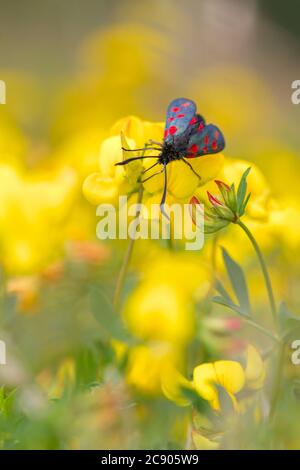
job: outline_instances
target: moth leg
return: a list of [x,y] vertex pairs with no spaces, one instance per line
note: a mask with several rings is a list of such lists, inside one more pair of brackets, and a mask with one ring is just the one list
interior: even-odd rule
[[164,173],[164,169],[161,170],[155,173],[143,180],[139,180],[140,183],[143,183],[149,180],[153,177],[162,173],[163,171]]
[[143,174],[150,170],[158,164],[161,162],[157,162],[155,163],[149,167],[145,169],[140,173]]
[[160,209],[162,214],[170,221],[170,217],[168,215],[165,211],[164,206],[166,198],[167,192],[167,176],[166,163],[164,163],[164,169],[163,167],[164,177],[164,188],[162,198],[160,204]]
[[187,165],[188,165],[191,170],[198,178],[200,180],[202,179],[200,175],[196,172],[191,164],[184,158],[182,158],[182,161]]

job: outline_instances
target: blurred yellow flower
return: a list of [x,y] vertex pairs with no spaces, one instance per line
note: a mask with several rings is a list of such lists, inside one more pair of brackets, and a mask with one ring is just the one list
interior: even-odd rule
[[165,343],[152,343],[147,345],[140,345],[135,347],[130,350],[129,354],[126,377],[127,383],[141,392],[148,395],[157,395],[161,394],[161,378],[165,368],[174,363],[176,367],[182,360],[182,353]]
[[159,251],[148,264],[141,268],[142,274],[142,281],[129,297],[124,307],[123,316],[128,327],[133,334],[142,339],[169,342],[181,346],[187,344],[195,333],[194,303],[206,295],[210,286],[210,272],[203,264],[194,262],[194,258],[187,253],[171,253]]
[[134,292],[127,303],[124,312],[124,317],[129,328],[135,335],[145,340],[152,339],[178,343],[180,344],[185,343],[192,337],[194,330],[194,326],[193,313],[189,304],[186,296],[179,290],[177,286],[167,282],[161,283],[143,282]]
[[252,345],[248,345],[246,352],[246,364],[245,373],[246,385],[248,389],[256,390],[262,388],[265,380],[266,374],[265,366],[261,357],[257,350]]
[[38,271],[58,256],[62,246],[61,234],[60,229],[73,203],[76,181],[76,177],[73,171],[69,169],[61,170],[53,174],[47,175],[37,172],[32,176],[24,176],[11,167],[0,166],[0,252],[6,270],[10,273],[22,274]]
[[63,94],[59,109],[54,124],[54,136],[60,136],[73,135],[87,129],[100,129],[106,131],[113,122],[120,116],[125,115],[129,112],[137,113],[146,106],[153,110],[154,102],[147,97],[154,96],[163,98],[166,90],[162,85],[161,74],[157,74],[157,70],[161,70],[167,66],[163,60],[162,51],[168,49],[168,40],[165,35],[146,26],[132,23],[116,24],[89,36],[81,47],[79,71]]
[[193,389],[193,384],[184,377],[175,367],[173,363],[167,363],[164,367],[162,371],[161,378],[161,383],[162,391],[167,398],[175,403],[179,406],[187,406],[191,404],[190,400],[184,396],[183,389]]

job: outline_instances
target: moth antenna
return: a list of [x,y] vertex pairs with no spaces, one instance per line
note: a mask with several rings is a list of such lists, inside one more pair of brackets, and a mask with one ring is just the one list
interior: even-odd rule
[[149,142],[151,144],[157,145],[161,147],[163,147],[163,144],[162,143],[152,139],[150,139]]
[[139,160],[147,158],[159,158],[156,156],[143,156],[139,157],[133,157],[128,159],[121,162],[119,162],[115,163],[115,166],[128,164],[128,163],[132,161]]
[[142,151],[151,150],[155,150],[160,151],[161,149],[162,148],[150,147],[139,148],[133,149],[129,149],[122,147],[122,150],[129,152]]

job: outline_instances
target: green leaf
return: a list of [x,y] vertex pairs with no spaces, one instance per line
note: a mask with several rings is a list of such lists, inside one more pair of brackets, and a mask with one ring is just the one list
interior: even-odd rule
[[283,301],[279,306],[278,315],[279,321],[281,328],[281,336],[286,339],[289,337],[291,337],[299,335],[300,323],[300,316],[298,316],[294,314],[287,309],[286,305]]
[[215,288],[221,295],[226,300],[233,303],[231,298],[229,294],[226,290],[221,281],[217,279],[215,283]]
[[251,169],[250,166],[243,174],[240,181],[237,192],[237,209],[239,214],[242,215],[243,208],[244,204],[244,200],[246,195],[247,189],[247,177]]
[[248,312],[243,311],[240,306],[239,306],[235,304],[230,300],[221,296],[216,296],[211,300],[216,303],[224,306],[239,314],[240,315],[248,318],[249,316]]
[[110,300],[104,291],[100,287],[96,286],[92,286],[90,293],[90,304],[91,310],[93,314],[96,319],[100,324],[103,330],[107,336],[124,341],[128,338],[128,334],[125,329],[121,319],[118,314],[115,310]]
[[241,310],[250,314],[251,310],[247,286],[244,274],[242,268],[233,260],[225,249],[226,248],[222,248],[223,259],[225,264],[226,268],[232,287],[239,302],[239,306],[241,307]]
[[249,192],[246,198],[244,203],[243,204],[242,211],[240,215],[243,215],[244,214],[248,203],[251,196],[251,192],[250,194]]
[[235,214],[237,210],[237,198],[235,188],[234,182],[230,187],[230,191],[228,195],[228,205]]
[[8,393],[5,392],[5,388],[3,385],[0,390],[0,414],[4,414],[3,415],[8,417],[11,412],[13,406],[16,390],[17,389],[14,389]]

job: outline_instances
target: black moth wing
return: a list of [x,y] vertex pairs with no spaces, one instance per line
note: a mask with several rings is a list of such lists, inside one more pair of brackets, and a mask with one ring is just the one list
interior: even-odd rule
[[170,103],[167,110],[166,122],[164,134],[164,141],[167,143],[176,143],[176,141],[180,141],[181,137],[184,138],[185,133],[191,124],[191,122],[195,116],[196,110],[196,104],[192,101],[185,98],[177,98]]
[[197,130],[190,135],[185,153],[185,158],[194,158],[199,156],[218,153],[222,151],[225,147],[225,142],[224,137],[222,133],[218,127],[212,124],[204,125],[205,126],[200,125]]

